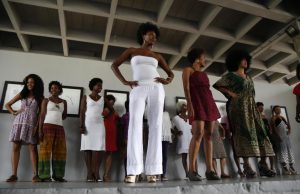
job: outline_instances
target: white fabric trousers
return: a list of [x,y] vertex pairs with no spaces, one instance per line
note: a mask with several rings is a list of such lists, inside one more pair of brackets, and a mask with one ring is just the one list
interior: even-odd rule
[[143,118],[146,102],[147,104],[147,115],[149,127],[148,143],[147,150],[145,165],[145,175],[153,175],[162,174],[162,146],[161,142],[162,128],[162,122],[163,110],[165,94],[164,89],[162,84],[153,82],[150,84],[140,84],[136,87],[131,90],[130,95],[130,102],[129,106],[130,118],[128,132],[127,157],[127,175],[136,175],[140,174],[144,172],[143,157]]

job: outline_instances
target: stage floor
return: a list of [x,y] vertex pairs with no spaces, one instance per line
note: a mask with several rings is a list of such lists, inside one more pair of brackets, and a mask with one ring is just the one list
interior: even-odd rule
[[295,176],[279,176],[272,178],[238,179],[240,178],[215,181],[210,181],[204,180],[200,182],[191,182],[183,180],[179,181],[169,181],[153,183],[142,182],[140,183],[129,184],[113,182],[109,183],[91,183],[70,181],[65,183],[59,183],[55,182],[47,183],[42,183],[20,182],[12,183],[0,182],[0,194],[15,194],[58,193],[66,193],[71,194],[88,193],[127,194],[136,194],[140,193],[145,194],[151,193],[162,194],[184,194],[191,193],[199,194],[203,193],[208,194],[228,193],[232,194],[234,193],[243,194],[252,193],[250,194],[259,193],[285,193],[283,194],[292,193],[300,193],[300,175]]

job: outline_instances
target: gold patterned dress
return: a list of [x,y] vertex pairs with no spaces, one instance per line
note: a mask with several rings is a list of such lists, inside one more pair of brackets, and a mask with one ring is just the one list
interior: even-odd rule
[[224,93],[223,93],[226,97],[228,99],[227,106],[228,117],[233,133],[234,146],[238,157],[256,157],[273,156],[275,155],[271,144],[266,132],[261,116],[256,108],[255,99],[255,94],[254,85],[252,79],[248,76],[245,78],[242,77],[233,72],[229,72],[216,82],[213,86],[215,89],[220,90],[220,88],[224,88],[239,95],[235,98],[233,98]]

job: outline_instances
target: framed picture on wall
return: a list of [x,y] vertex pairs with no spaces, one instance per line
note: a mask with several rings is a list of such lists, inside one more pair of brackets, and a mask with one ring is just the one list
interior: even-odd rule
[[[279,106],[281,110],[281,116],[285,118],[288,123],[290,124],[287,110],[286,106]],[[273,109],[274,105],[271,105],[271,112]],[[274,113],[271,114],[276,115]]]
[[221,118],[226,115],[227,115],[226,110],[226,101],[215,100],[215,102],[221,116],[222,117],[217,120],[220,122],[221,122]]
[[104,90],[104,96],[111,95],[113,95],[116,99],[116,101],[114,105],[115,111],[121,116],[126,113],[125,104],[126,101],[129,100],[129,92],[127,91],[110,90]]
[[80,108],[80,104],[83,93],[83,87],[67,86],[63,86],[63,93],[59,97],[67,101],[67,116],[70,117],[79,117]]
[[[2,95],[0,106],[1,109],[0,112],[4,113],[8,113],[8,111],[5,107],[5,104],[8,102],[19,93],[21,92],[24,86],[23,82],[9,81],[5,81],[3,90]],[[21,107],[21,101],[18,101],[12,105],[13,110],[19,110]]]

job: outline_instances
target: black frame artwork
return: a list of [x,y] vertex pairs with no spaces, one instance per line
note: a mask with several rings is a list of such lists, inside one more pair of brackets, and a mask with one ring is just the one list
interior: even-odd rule
[[[2,96],[0,104],[0,108],[1,108],[0,112],[3,113],[9,113],[7,109],[5,108],[5,104],[11,100],[13,98],[19,93],[21,92],[24,86],[23,82],[11,81],[5,81],[3,89]],[[15,110],[19,110],[21,107],[21,102],[19,101],[15,103],[14,103],[12,107]]]
[[63,86],[63,93],[59,97],[67,101],[67,116],[70,117],[79,117],[81,100],[83,95],[83,87],[69,86]]

